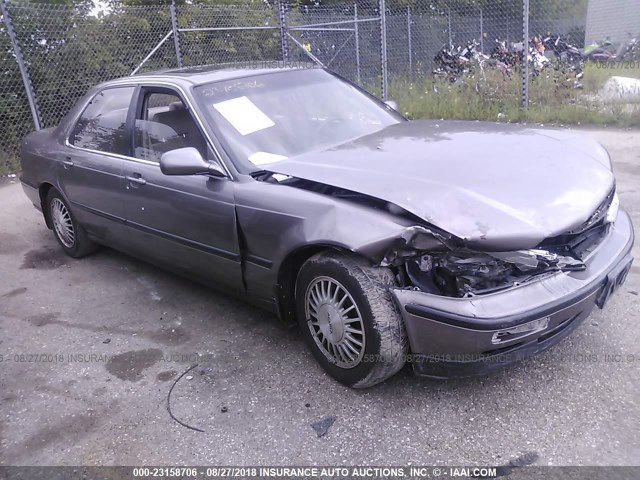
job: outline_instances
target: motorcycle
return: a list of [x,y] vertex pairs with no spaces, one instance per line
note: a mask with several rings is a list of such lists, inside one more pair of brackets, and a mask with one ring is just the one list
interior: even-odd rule
[[474,41],[470,42],[463,48],[460,46],[455,47],[451,44],[449,48],[444,47],[434,56],[434,61],[436,68],[433,73],[437,76],[447,76],[452,84],[464,74],[469,72],[474,60],[480,60],[480,66],[482,69],[482,63],[480,55],[477,51],[478,44]]
[[568,61],[571,62],[583,60],[583,54],[580,49],[570,44],[559,35],[557,36],[549,36],[543,39],[542,42],[546,50],[551,51],[559,60],[564,62]]

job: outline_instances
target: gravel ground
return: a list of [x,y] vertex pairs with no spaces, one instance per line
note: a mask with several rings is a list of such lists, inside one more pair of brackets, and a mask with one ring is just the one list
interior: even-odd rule
[[[80,262],[63,256],[39,213],[29,204],[17,182],[4,181],[0,195],[0,465],[271,464],[291,465],[416,464],[428,465],[501,464],[525,454],[537,455],[537,465],[640,465],[640,345],[640,265],[635,265],[622,289],[569,338],[550,351],[489,377],[460,381],[438,381],[415,378],[407,368],[385,384],[363,391],[348,390],[327,377],[307,352],[299,334],[282,326],[274,316],[105,248]],[[622,205],[630,212],[636,225],[640,225],[640,131],[583,131],[604,143],[614,159]],[[174,380],[194,362],[200,365],[179,381],[170,399],[175,417],[205,432],[191,431],[172,420],[166,411],[167,394]],[[327,434],[320,439],[310,425],[330,415],[337,417]],[[640,242],[636,243],[635,256],[640,256]]]

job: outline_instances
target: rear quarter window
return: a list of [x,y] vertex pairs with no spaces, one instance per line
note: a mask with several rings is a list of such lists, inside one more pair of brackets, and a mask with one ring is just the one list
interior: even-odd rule
[[127,133],[125,129],[128,113],[135,87],[118,87],[103,90],[96,95],[87,106],[76,123],[69,138],[69,142],[74,146],[93,150],[124,155],[129,154],[125,137]]

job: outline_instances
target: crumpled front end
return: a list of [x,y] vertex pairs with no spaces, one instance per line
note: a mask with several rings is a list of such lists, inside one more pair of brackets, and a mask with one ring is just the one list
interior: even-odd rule
[[618,209],[617,198],[612,194],[582,228],[544,241],[537,249],[509,252],[479,252],[466,249],[454,238],[435,233],[440,245],[436,248],[420,250],[428,238],[434,238],[434,233],[420,227],[404,236],[404,247],[393,245],[383,262],[396,270],[399,286],[392,291],[401,309],[410,342],[414,369],[419,374],[440,378],[461,377],[482,374],[549,348],[574,330],[591,312],[596,305],[602,308],[613,291],[623,283],[633,260],[630,254],[634,237],[632,224],[627,213]]

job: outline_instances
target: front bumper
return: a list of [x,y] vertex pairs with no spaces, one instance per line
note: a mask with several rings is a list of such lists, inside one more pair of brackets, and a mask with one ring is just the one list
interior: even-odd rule
[[437,378],[453,378],[483,375],[547,349],[575,330],[590,314],[596,305],[602,308],[612,292],[624,282],[633,260],[630,254],[634,240],[633,226],[627,213],[620,209],[616,221],[605,238],[584,260],[587,267],[584,271],[552,274],[520,286],[487,295],[468,298],[450,298],[407,289],[392,289],[393,293],[402,311],[412,353],[411,358],[414,370],[417,374]]

